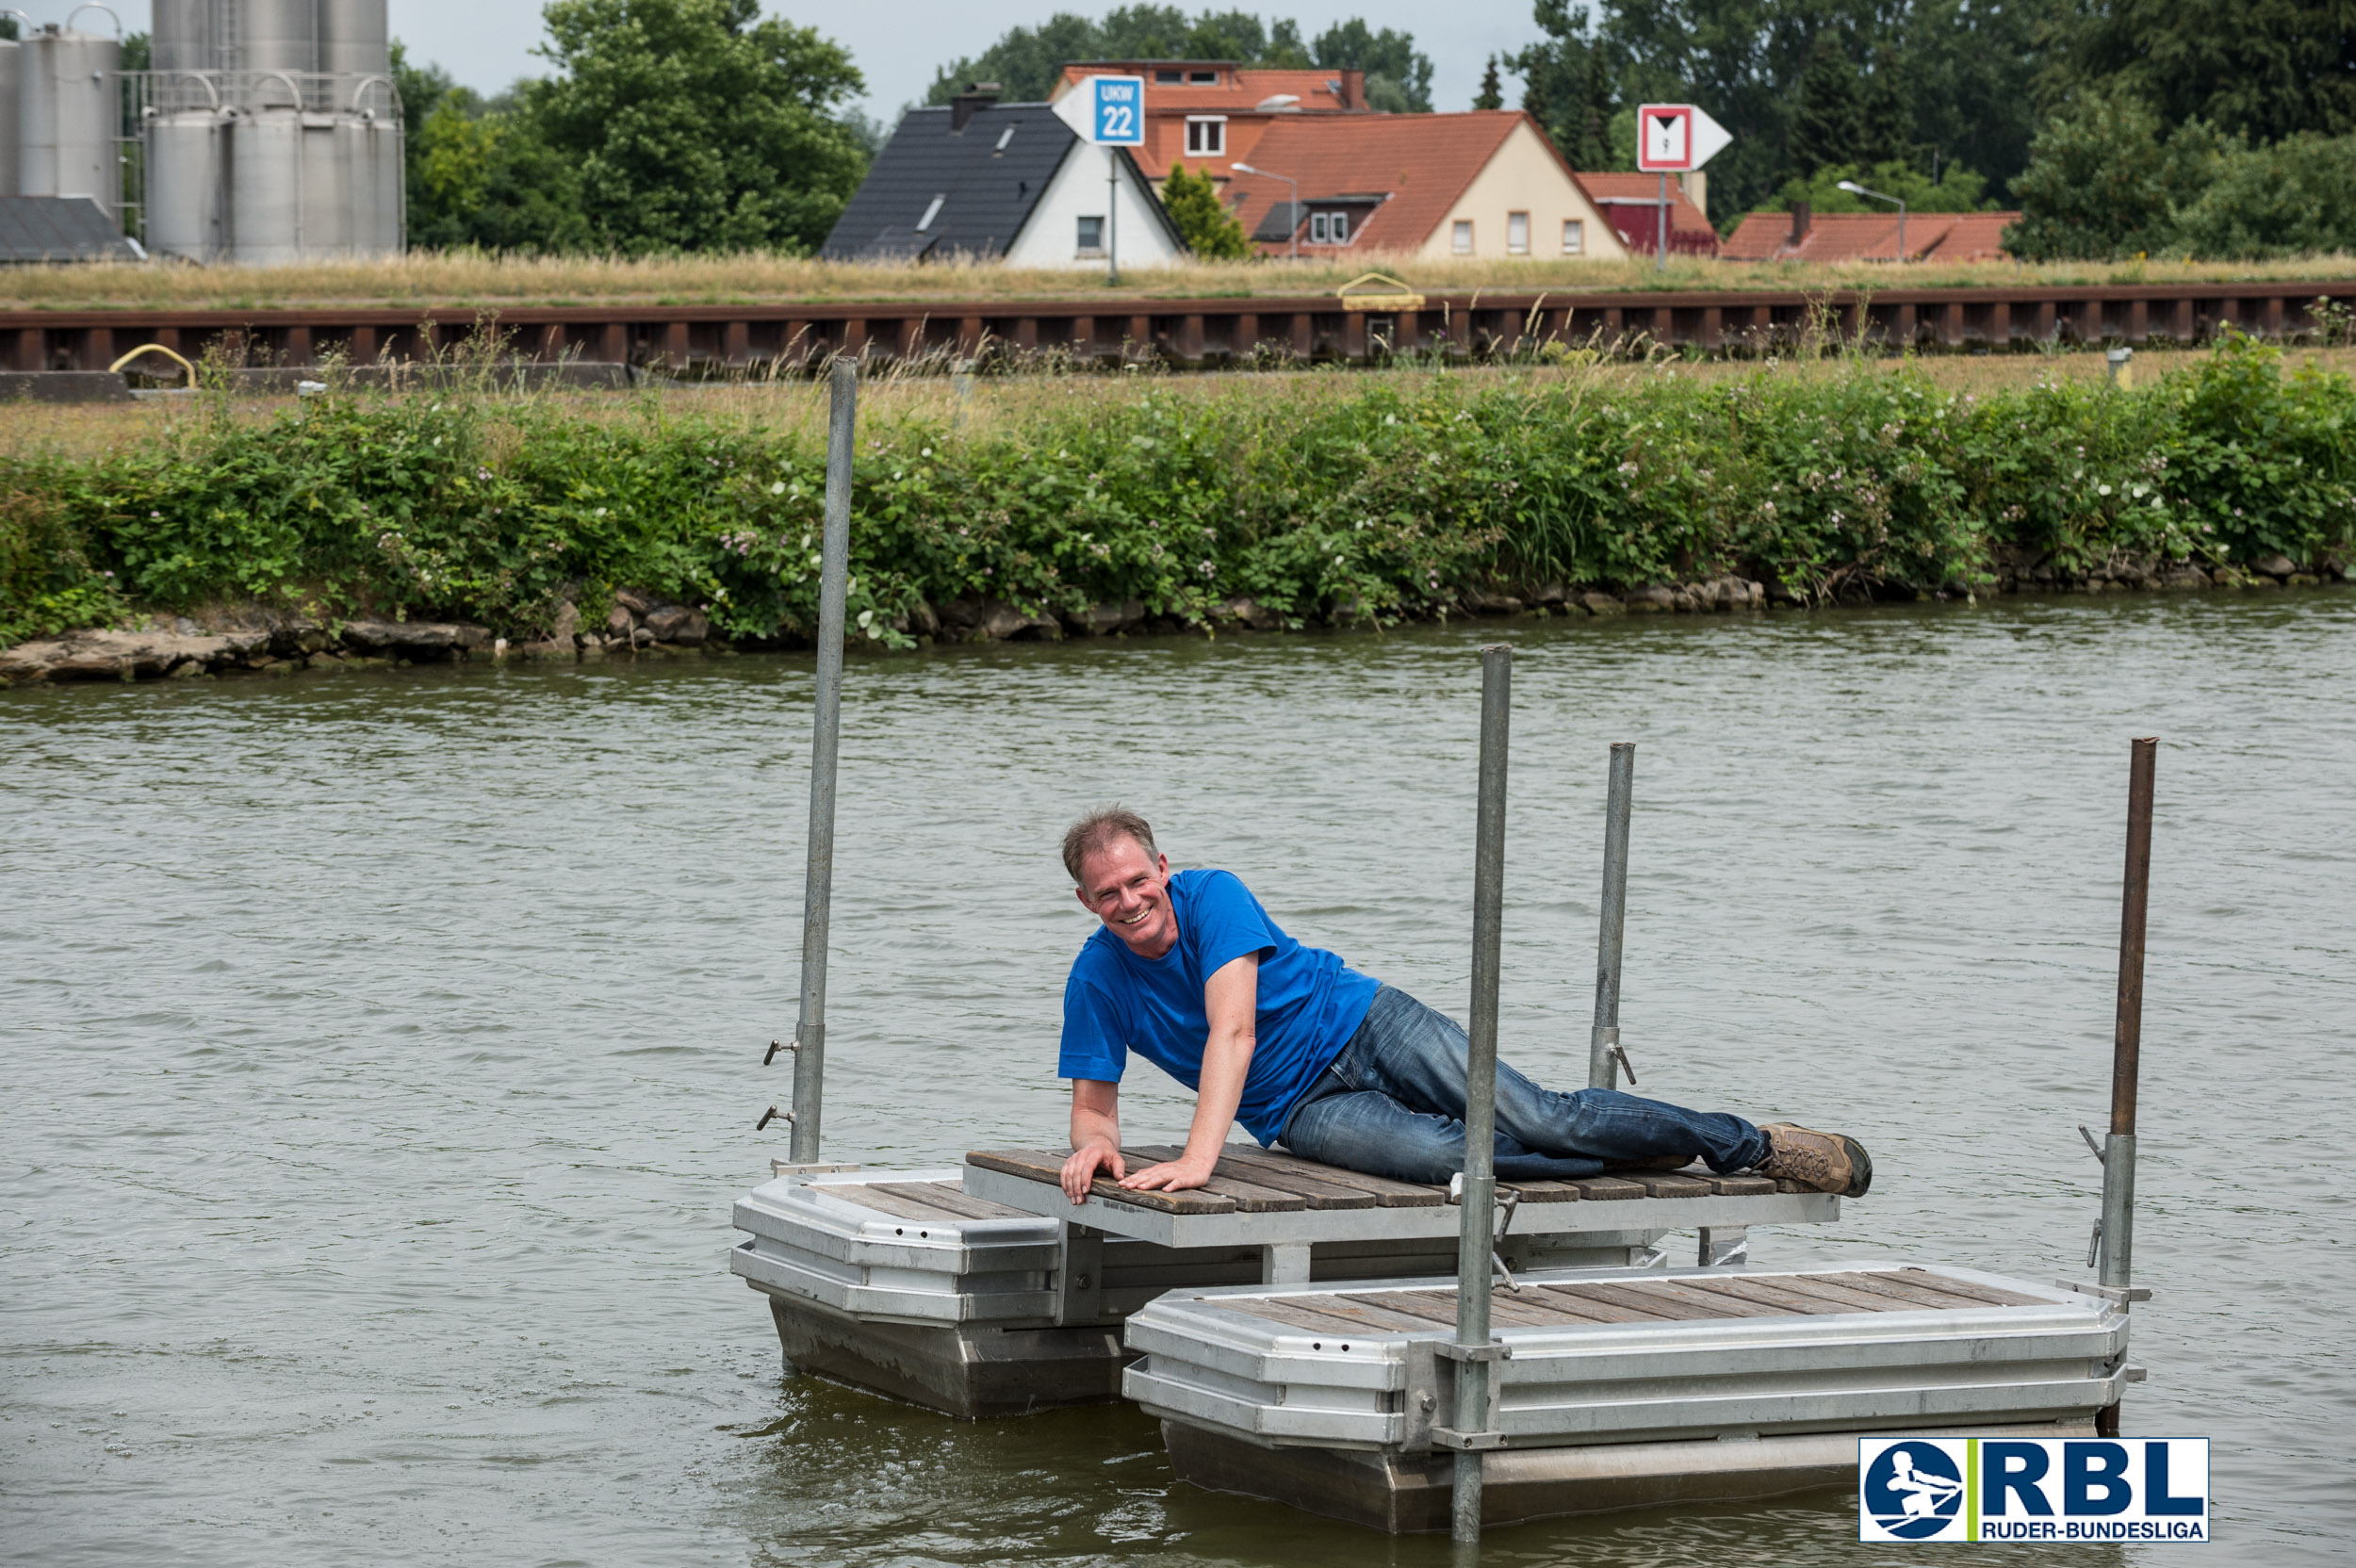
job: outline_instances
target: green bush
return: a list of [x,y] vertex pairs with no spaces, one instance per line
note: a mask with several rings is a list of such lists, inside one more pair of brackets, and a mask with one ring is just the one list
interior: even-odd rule
[[[2278,350],[2231,335],[2194,368],[2133,393],[2083,382],[1978,395],[1947,391],[1912,368],[1857,364],[1821,377],[1763,372],[1708,384],[1666,374],[1628,384],[1545,375],[1375,377],[1342,384],[1158,385],[1082,400],[995,433],[961,435],[914,418],[871,421],[859,442],[851,614],[878,636],[920,600],[1003,599],[1045,612],[1134,597],[1158,616],[1199,623],[1237,595],[1301,619],[1384,623],[1445,611],[1465,588],[1560,583],[1618,589],[1738,571],[1817,600],[1987,585],[2002,549],[2034,549],[2077,570],[2123,553],[2207,563],[2342,558],[2356,531],[2356,396],[2347,376],[2308,367],[2285,376]],[[333,396],[258,423],[214,421],[133,457],[0,463],[0,632],[9,637],[225,598],[284,604],[326,616],[369,613],[477,619],[515,637],[545,631],[566,596],[594,611],[622,586],[703,605],[729,634],[806,636],[813,625],[824,457],[811,441],[650,403],[643,417],[583,419],[556,404]]]

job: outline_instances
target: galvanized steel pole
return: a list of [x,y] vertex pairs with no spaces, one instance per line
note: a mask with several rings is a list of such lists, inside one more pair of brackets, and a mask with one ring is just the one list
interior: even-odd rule
[[2100,1284],[2124,1290],[2131,1284],[2136,1106],[2157,739],[2142,738],[2133,741],[2129,810],[2116,1012],[2111,1119],[2104,1148]]
[[857,365],[838,356],[832,367],[827,466],[823,531],[800,1005],[796,1031],[790,1160],[798,1164],[818,1161],[821,1146],[826,995],[847,580],[848,542],[858,384]]
[[[1470,1438],[1486,1432],[1489,1425],[1494,1361],[1464,1352],[1487,1349],[1492,1341],[1490,1302],[1495,1214],[1494,1150],[1501,941],[1503,858],[1510,717],[1511,647],[1497,645],[1482,648],[1482,704],[1478,795],[1472,968],[1458,1283],[1455,1432]],[[1481,1521],[1482,1453],[1460,1448],[1455,1458],[1451,1535],[1459,1544],[1478,1541]]]
[[1615,1089],[1619,1062],[1618,1013],[1620,997],[1628,859],[1635,743],[1616,743],[1611,745],[1604,865],[1594,1021],[1591,1034],[1590,1087]]

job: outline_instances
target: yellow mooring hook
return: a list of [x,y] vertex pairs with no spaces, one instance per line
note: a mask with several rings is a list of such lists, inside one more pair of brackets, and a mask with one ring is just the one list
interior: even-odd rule
[[125,366],[143,355],[151,353],[162,354],[175,363],[183,369],[188,387],[194,387],[197,379],[194,366],[178,352],[158,343],[150,342],[134,349],[117,358],[108,368],[110,373],[122,371]]

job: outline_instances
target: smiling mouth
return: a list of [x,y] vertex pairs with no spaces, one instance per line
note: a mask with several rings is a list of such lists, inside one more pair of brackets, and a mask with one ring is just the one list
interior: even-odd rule
[[1138,911],[1135,916],[1121,919],[1116,923],[1127,926],[1133,926],[1143,922],[1152,912],[1151,906]]

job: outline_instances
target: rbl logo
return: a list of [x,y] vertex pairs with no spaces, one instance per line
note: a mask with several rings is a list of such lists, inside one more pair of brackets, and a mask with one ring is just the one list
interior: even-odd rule
[[2208,1540],[2208,1439],[1956,1439],[1921,1437],[1859,1439],[1859,1539],[1866,1541],[1978,1541],[2192,1542]]

